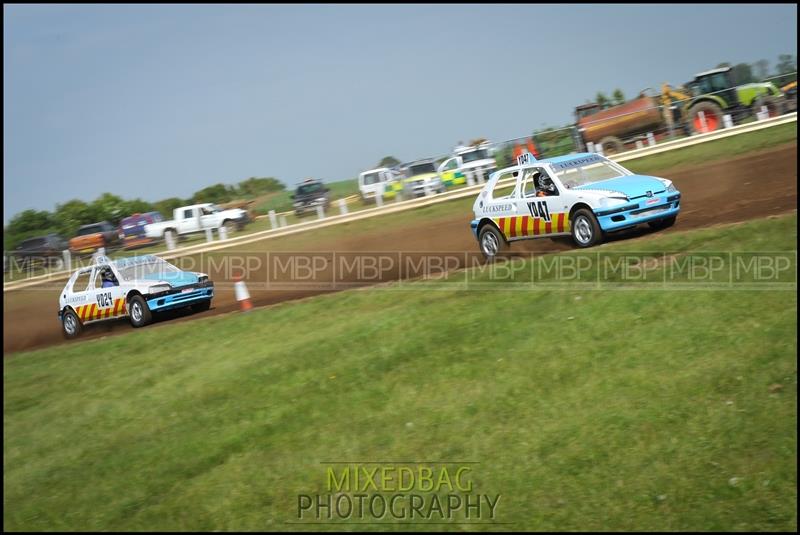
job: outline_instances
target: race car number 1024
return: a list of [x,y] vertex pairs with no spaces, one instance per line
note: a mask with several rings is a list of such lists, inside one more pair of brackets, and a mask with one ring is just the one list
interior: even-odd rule
[[101,293],[97,294],[98,307],[103,308],[112,306],[112,294],[109,292],[105,293]]

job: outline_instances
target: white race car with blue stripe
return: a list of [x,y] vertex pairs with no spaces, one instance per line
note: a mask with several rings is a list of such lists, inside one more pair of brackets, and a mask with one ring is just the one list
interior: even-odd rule
[[521,155],[516,166],[506,168],[492,174],[473,205],[474,218],[471,222],[471,228],[485,257],[492,258],[508,247],[512,241],[544,237],[571,236],[578,247],[589,247],[600,243],[606,234],[645,223],[658,230],[673,225],[680,210],[681,195],[669,179],[636,174],[599,154],[582,153],[539,160],[535,160],[530,154]]
[[206,274],[184,271],[154,255],[144,255],[110,261],[106,256],[96,256],[92,265],[76,270],[69,279],[59,298],[59,317],[65,337],[73,338],[79,335],[84,324],[127,316],[134,327],[144,326],[151,321],[152,313],[179,308],[189,307],[196,311],[208,310],[214,294],[214,285]]

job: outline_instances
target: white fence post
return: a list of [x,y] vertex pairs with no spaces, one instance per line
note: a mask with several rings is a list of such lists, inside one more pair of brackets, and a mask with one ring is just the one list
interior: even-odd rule
[[65,268],[68,271],[72,271],[71,254],[71,253],[68,249],[62,251],[62,255]]
[[724,128],[729,128],[733,127],[733,122],[732,117],[730,114],[726,114],[724,115],[723,116],[723,120]]
[[278,227],[278,223],[276,214],[275,210],[270,210],[268,214],[269,214],[269,218],[271,227],[273,229]]
[[655,137],[654,136],[652,132],[648,132],[647,135],[648,143],[651,147],[656,145]]
[[466,170],[465,173],[467,186],[471,186],[475,185],[475,183],[472,170]]
[[225,226],[222,226],[218,228],[219,239],[222,240],[226,240],[228,239],[227,230]]
[[698,116],[700,120],[702,133],[706,133],[708,130],[704,110],[703,112],[702,110],[698,112]]
[[377,207],[381,207],[383,206],[384,184],[381,182],[375,193],[375,199],[376,205]]
[[424,182],[423,180],[423,185],[424,195],[425,197],[429,197],[431,194],[431,192],[428,181],[426,179]]
[[175,248],[175,241],[172,232],[166,232],[164,236],[168,251],[169,250],[174,250]]
[[604,156],[603,147],[601,143],[599,143],[595,145],[595,152],[600,155],[603,156]]
[[280,218],[280,226],[283,227],[284,227],[288,226],[287,220],[285,215],[281,215]]
[[317,205],[316,209],[317,215],[320,220],[325,218],[324,209],[323,205]]
[[340,213],[342,215],[346,215],[348,212],[347,205],[345,199],[344,200],[343,198],[338,201]]
[[485,182],[484,172],[483,168],[479,168],[477,171],[477,183],[480,184],[484,184]]
[[212,242],[213,240],[213,230],[210,228],[206,228],[205,231],[206,241],[208,242]]
[[643,148],[643,144],[641,140],[637,140],[636,143],[636,150],[641,149]]
[[756,114],[757,116],[757,120],[761,121],[769,118],[769,112],[767,106],[761,106],[761,111]]
[[595,151],[595,146],[593,142],[587,142],[586,144],[586,148],[587,152],[592,153],[596,152]]

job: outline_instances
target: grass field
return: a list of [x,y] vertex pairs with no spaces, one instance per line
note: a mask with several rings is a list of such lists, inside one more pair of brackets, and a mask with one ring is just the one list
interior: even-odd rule
[[[407,282],[329,295],[240,314],[212,317],[17,355],[4,361],[4,529],[9,530],[248,530],[295,529],[298,494],[324,493],[324,461],[472,460],[477,491],[501,495],[495,521],[508,524],[449,526],[463,529],[568,530],[797,530],[797,475],[796,288],[765,290],[594,289],[589,285],[566,289],[470,290],[440,282]],[[796,215],[606,245],[602,251],[796,251]],[[479,270],[468,275],[477,283],[489,283],[489,273]],[[399,526],[347,525],[347,529],[393,529]],[[440,525],[402,525],[404,529],[446,529]],[[342,528],[336,525],[312,525],[311,529]]]

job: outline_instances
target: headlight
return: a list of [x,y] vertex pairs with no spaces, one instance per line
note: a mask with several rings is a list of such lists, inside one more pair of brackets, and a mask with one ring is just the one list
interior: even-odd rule
[[627,199],[622,198],[618,197],[602,197],[599,201],[599,205],[604,208],[609,207],[613,207],[620,206],[626,203]]
[[675,184],[670,183],[670,185],[668,186],[666,191],[671,193],[672,192],[676,192],[677,190],[674,185]]
[[148,292],[149,293],[153,294],[154,293],[158,293],[170,290],[171,286],[168,284],[158,284],[160,285],[156,285],[149,287]]

